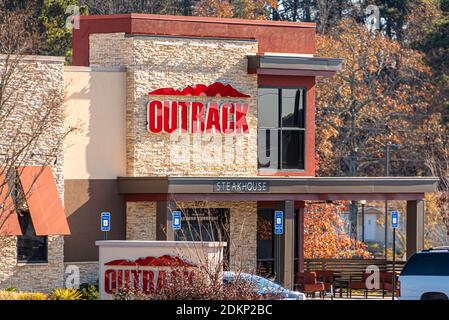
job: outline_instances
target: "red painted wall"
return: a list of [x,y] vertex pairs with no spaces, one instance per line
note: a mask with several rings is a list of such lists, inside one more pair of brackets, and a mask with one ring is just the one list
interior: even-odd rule
[[306,87],[306,148],[305,152],[306,156],[305,163],[305,171],[294,173],[295,172],[282,173],[276,174],[280,176],[315,176],[315,81],[315,77],[289,76],[278,76],[258,75],[258,86],[291,86]]
[[141,14],[122,14],[118,15],[101,15],[80,17],[80,29],[73,29],[73,66],[89,66],[89,35],[96,33],[113,33],[124,32],[128,34],[162,35],[175,36],[219,38],[228,38],[258,41],[260,54],[266,52],[315,54],[315,23],[305,23],[274,21],[214,18],[173,16]]

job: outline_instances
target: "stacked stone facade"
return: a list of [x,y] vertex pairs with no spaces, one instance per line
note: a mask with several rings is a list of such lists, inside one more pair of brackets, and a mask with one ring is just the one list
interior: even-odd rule
[[[255,55],[259,49],[256,41],[241,41],[229,39],[202,39],[178,37],[130,36],[120,33],[114,34],[95,34],[90,36],[90,66],[125,67],[127,71],[127,176],[257,176],[257,75],[247,73],[247,55]],[[210,101],[248,103],[247,120],[250,131],[246,134],[184,134],[151,133],[147,132],[147,105],[151,98],[148,93],[159,88],[173,88],[178,89],[198,84],[210,85],[215,82],[230,84],[239,91],[250,96],[250,98],[188,97],[165,96],[159,99],[181,101],[198,101],[206,105]],[[230,261],[232,269],[254,271],[256,267],[256,258],[257,202],[206,202],[205,207],[230,209]],[[154,240],[156,231],[156,202],[132,202],[127,204],[127,239],[137,240]],[[182,203],[182,207],[186,207],[190,204]]]
[[[90,36],[90,62],[92,66],[127,67],[127,174],[133,176],[257,176],[257,116],[257,75],[247,73],[247,60],[246,55],[257,54],[257,43],[252,41],[193,39],[184,38],[137,36],[127,37],[123,34],[99,34]],[[229,84],[243,93],[250,95],[250,98],[219,99],[220,102],[234,102],[249,103],[247,119],[249,127],[249,134],[169,134],[165,133],[155,134],[147,132],[147,105],[150,91],[162,88],[183,88],[189,85],[202,84],[209,85],[215,82]],[[198,101],[205,104],[218,99],[205,97],[182,97],[183,101]],[[182,100],[177,97],[165,96],[164,100]],[[122,49],[123,58],[117,54]]]
[[146,201],[142,202],[127,202],[126,215],[126,238],[129,240],[156,240],[156,202],[149,202]]
[[[0,137],[4,141],[0,146],[0,154],[4,155],[10,152],[12,142],[8,135],[13,134],[17,128],[23,133],[36,132],[36,118],[48,110],[49,104],[58,104],[46,122],[42,132],[34,142],[19,162],[22,166],[43,165],[50,165],[53,173],[61,201],[64,199],[64,177],[63,172],[64,160],[62,146],[62,138],[64,134],[64,124],[63,97],[64,93],[63,68],[64,62],[63,58],[33,56],[21,58],[17,69],[13,72],[13,76],[7,90],[11,90],[12,94],[10,102],[14,104],[12,113],[8,117],[9,127],[0,131],[7,136]],[[48,237],[48,261],[44,263],[33,264],[29,263],[17,263],[17,236],[0,237],[0,288],[14,287],[20,290],[27,290],[47,292],[54,288],[63,287],[64,268],[63,261],[63,249],[64,241],[63,236],[52,235]],[[6,67],[4,57],[0,56],[0,70]],[[15,62],[9,62],[10,67]],[[19,139],[17,146],[21,144]]]

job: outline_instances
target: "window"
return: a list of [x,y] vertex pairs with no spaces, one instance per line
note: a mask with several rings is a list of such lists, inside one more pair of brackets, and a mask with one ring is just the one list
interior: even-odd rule
[[259,88],[258,93],[259,154],[259,169],[265,169],[286,170],[288,171],[305,169],[305,89],[299,88]]
[[174,240],[179,241],[198,241],[225,242],[229,244],[224,248],[223,257],[223,266],[224,270],[228,270],[230,253],[229,242],[230,229],[229,225],[230,209],[226,208],[188,208],[182,209],[178,208],[177,210],[181,211],[181,229],[174,232]]
[[424,276],[449,276],[449,252],[432,252],[430,253],[418,253],[412,256],[406,264],[401,272],[401,276],[413,276],[417,275]]
[[18,236],[17,243],[17,258],[18,262],[36,263],[37,262],[47,262],[47,253],[48,249],[47,244],[47,236],[37,236],[34,229],[29,211],[23,211],[19,216],[19,221],[22,233],[22,236]]

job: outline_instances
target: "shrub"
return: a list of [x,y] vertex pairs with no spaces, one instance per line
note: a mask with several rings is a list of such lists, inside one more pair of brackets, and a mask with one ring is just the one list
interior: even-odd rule
[[84,300],[98,300],[99,298],[99,294],[98,287],[94,285],[90,284],[82,284],[79,291],[81,292],[82,298]]
[[59,288],[55,289],[50,293],[49,298],[51,300],[82,300],[82,294],[79,290],[73,289],[66,289]]
[[[113,300],[261,300],[263,297],[256,293],[254,285],[244,281],[235,281],[231,283],[224,284],[221,278],[207,272],[207,270],[199,268],[195,270],[193,280],[188,282],[187,278],[179,277],[174,278],[174,280],[166,279],[163,287],[148,293],[144,293],[141,291],[126,287],[118,289],[112,293]],[[183,270],[178,272],[183,275]],[[274,299],[277,297],[271,297]]]
[[46,294],[37,292],[19,292],[11,290],[3,290],[5,291],[0,291],[0,300],[45,300],[48,298]]

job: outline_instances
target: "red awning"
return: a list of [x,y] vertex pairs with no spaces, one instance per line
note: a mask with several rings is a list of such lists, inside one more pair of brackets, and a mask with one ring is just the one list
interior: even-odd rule
[[22,235],[17,213],[12,199],[10,195],[9,190],[8,184],[3,174],[0,172],[0,202],[1,206],[0,211],[0,236],[13,236]]
[[28,166],[26,167],[20,167],[17,169],[28,206],[35,231],[37,236],[52,235],[69,235],[70,231],[67,220],[57,188],[50,166]]

